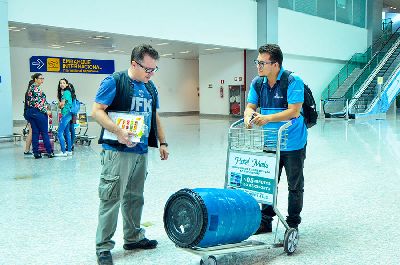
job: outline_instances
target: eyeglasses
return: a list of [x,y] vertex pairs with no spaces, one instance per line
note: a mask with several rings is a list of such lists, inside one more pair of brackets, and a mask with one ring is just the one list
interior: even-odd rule
[[143,68],[146,73],[151,73],[155,72],[154,73],[158,71],[159,69],[157,65],[155,68],[149,68],[145,67],[141,64],[135,60],[134,61],[142,68]]
[[256,67],[260,67],[261,69],[264,68],[265,65],[267,64],[271,64],[271,65],[277,62],[271,61],[264,61],[254,60],[254,64],[255,62]]

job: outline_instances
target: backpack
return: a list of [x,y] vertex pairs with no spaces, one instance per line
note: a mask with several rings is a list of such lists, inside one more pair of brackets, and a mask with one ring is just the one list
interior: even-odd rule
[[81,103],[80,102],[78,99],[74,99],[72,102],[72,104],[70,112],[74,115],[78,114],[78,111],[79,113]]
[[[304,101],[302,107],[302,113],[307,128],[311,128],[313,126],[317,123],[318,114],[316,110],[316,104],[311,90],[308,85],[304,84]],[[287,102],[287,92],[289,83],[288,80],[289,76],[292,72],[285,70],[282,75],[280,81],[280,87],[284,97],[285,97]],[[263,81],[263,78],[258,78],[255,84],[255,89],[259,99],[261,95],[261,89]],[[287,108],[287,103],[286,105]]]

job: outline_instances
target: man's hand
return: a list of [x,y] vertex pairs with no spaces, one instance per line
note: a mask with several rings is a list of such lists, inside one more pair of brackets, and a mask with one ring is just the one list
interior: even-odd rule
[[249,115],[245,115],[244,120],[245,128],[250,129],[252,128],[254,118],[259,114],[257,112],[253,112]]
[[169,155],[168,148],[164,145],[160,145],[159,149],[160,155],[161,160],[167,160]]
[[253,124],[257,125],[258,126],[262,126],[270,122],[269,117],[269,115],[263,115],[256,113],[256,114],[253,119],[251,119],[250,123]]
[[119,143],[124,144],[128,147],[133,147],[138,143],[133,143],[130,139],[134,134],[131,132],[127,130],[123,129],[119,129],[115,134],[117,135],[118,141]]

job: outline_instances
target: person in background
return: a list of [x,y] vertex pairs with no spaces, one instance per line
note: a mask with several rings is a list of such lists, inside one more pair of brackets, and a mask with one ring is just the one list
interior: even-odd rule
[[[77,116],[71,113],[72,117],[70,122],[69,124],[69,128],[71,135],[71,143],[72,145],[71,150],[74,151],[75,135],[75,128],[76,120]],[[69,88],[70,88],[73,99],[76,99],[75,89],[72,83],[69,83]]]
[[[113,265],[111,251],[116,243],[112,239],[116,229],[120,205],[123,219],[124,250],[145,249],[151,249],[156,247],[158,243],[156,240],[150,240],[145,237],[145,230],[140,227],[141,216],[144,203],[144,185],[147,174],[148,156],[148,147],[158,147],[158,140],[160,144],[159,149],[161,160],[167,160],[169,155],[164,131],[157,110],[159,103],[157,88],[150,79],[158,69],[157,62],[159,55],[157,51],[149,45],[141,45],[134,48],[131,55],[130,66],[128,70],[117,72],[103,80],[97,93],[93,106],[92,117],[103,127],[99,142],[103,144],[102,159],[103,166],[98,190],[100,201],[96,239],[96,251],[98,264],[105,265]],[[121,128],[109,118],[108,113],[126,111],[133,114],[140,113],[149,117],[146,121],[149,131],[148,136],[141,136],[141,143],[134,144],[131,140],[132,132]],[[115,134],[118,140],[111,140],[103,138],[104,129]]]
[[[60,102],[61,104],[63,92],[66,87],[69,87],[71,94],[73,98],[76,98],[75,91],[75,89],[72,83],[68,83],[70,82],[65,78],[63,78],[59,80],[59,82],[57,92],[57,97],[60,105]],[[71,137],[71,142],[72,144],[71,151],[74,151],[75,132],[75,128],[74,125],[76,122],[76,115],[73,115],[71,112],[72,117],[70,123],[68,124]],[[67,139],[67,136],[65,132],[64,134],[64,138]],[[68,147],[68,143],[67,143],[66,150],[70,149]]]
[[28,121],[31,125],[32,131],[32,140],[33,152],[35,159],[43,158],[39,151],[39,135],[41,135],[46,149],[47,155],[50,158],[54,157],[53,150],[50,141],[48,133],[48,117],[51,113],[47,108],[47,103],[45,94],[40,87],[43,83],[44,79],[43,75],[39,73],[35,73],[31,78],[29,82],[27,91],[26,92],[26,100],[27,104],[26,117]]
[[24,155],[28,155],[27,156],[34,154],[29,150],[31,149],[32,141],[32,128],[29,122],[27,123],[28,133],[28,134],[25,140],[26,141]]
[[[29,122],[27,122],[26,127],[24,130],[24,136],[26,135],[25,130],[28,129],[28,134],[26,137],[25,142],[26,140],[24,155],[30,155],[34,154],[30,151],[32,143],[32,130],[31,126]],[[27,95],[28,89],[25,93],[24,102],[24,111],[23,116],[25,120],[27,120],[26,113],[28,107],[27,102]]]
[[[61,157],[65,157],[72,154],[72,149],[70,128],[69,124],[72,118],[71,109],[72,104],[73,96],[69,87],[68,82],[65,78],[59,80],[58,99],[59,97],[59,107],[61,110],[61,120],[60,120],[57,133],[59,142],[60,142],[61,152],[54,156]],[[66,149],[65,142],[66,138],[68,149]],[[64,135],[66,136],[64,139]]]

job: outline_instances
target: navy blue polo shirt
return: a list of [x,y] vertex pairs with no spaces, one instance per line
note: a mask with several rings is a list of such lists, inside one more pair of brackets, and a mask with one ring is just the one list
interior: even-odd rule
[[[260,110],[262,115],[278,113],[286,109],[285,105],[286,101],[280,88],[280,79],[284,70],[282,66],[277,78],[277,81],[272,88],[269,86],[267,77],[264,77],[263,84],[261,90]],[[288,138],[286,148],[280,150],[284,151],[292,151],[302,149],[305,145],[307,141],[307,129],[302,114],[296,119],[294,120],[292,125],[288,129]],[[300,77],[297,76],[292,73],[289,77],[289,83],[287,93],[287,104],[295,104],[304,102],[304,84]],[[251,83],[248,95],[247,102],[252,104],[259,105],[259,99],[255,87],[256,82],[259,77],[257,76]],[[285,123],[282,122],[267,123],[264,128],[268,129],[273,128],[278,128]]]

